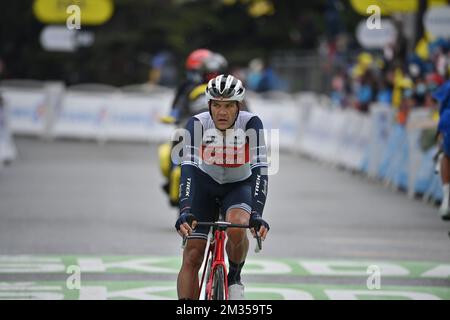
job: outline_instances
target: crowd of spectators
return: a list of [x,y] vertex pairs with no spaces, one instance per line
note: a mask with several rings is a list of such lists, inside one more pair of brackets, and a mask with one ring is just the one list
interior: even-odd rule
[[354,108],[362,112],[368,112],[371,104],[375,102],[382,103],[396,109],[396,120],[401,124],[405,124],[409,111],[414,108],[439,108],[438,103],[433,99],[432,94],[436,89],[449,79],[450,71],[450,41],[443,39],[434,39],[430,36],[426,36],[417,43],[414,50],[403,57],[399,56],[395,49],[396,43],[376,52],[363,51],[359,53],[351,63],[346,65],[342,63],[338,65],[337,70],[331,80],[331,98],[334,105],[343,108]]

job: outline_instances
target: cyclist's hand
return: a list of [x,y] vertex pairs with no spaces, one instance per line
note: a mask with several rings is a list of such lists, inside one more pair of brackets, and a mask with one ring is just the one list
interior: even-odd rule
[[258,213],[253,213],[250,218],[249,224],[251,228],[250,230],[251,230],[253,236],[256,237],[255,229],[258,233],[262,240],[265,240],[267,234],[270,229],[269,224],[263,219],[262,219],[261,215],[257,214]]
[[197,221],[196,217],[193,214],[186,212],[180,215],[176,222],[175,227],[176,228],[178,233],[183,237],[187,236],[191,234],[193,229],[195,228]]

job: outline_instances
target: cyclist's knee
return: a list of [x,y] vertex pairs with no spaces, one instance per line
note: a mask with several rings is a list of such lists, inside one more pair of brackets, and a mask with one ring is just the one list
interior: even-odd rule
[[246,229],[239,229],[235,228],[233,229],[229,229],[227,234],[230,242],[236,245],[237,245],[241,243],[247,239],[246,233]]
[[183,266],[195,269],[199,269],[201,267],[203,260],[204,255],[204,251],[200,248],[196,247],[192,247],[188,248],[188,246],[185,250],[183,262]]
[[[228,211],[227,214],[227,220],[234,224],[238,224],[247,225],[249,222],[249,214],[245,211],[241,209],[236,208]],[[246,229],[236,228],[231,228],[227,230],[227,234],[231,243],[238,244],[246,240]]]
[[245,210],[239,209],[235,208],[237,209],[232,209],[228,211],[227,216],[227,220],[232,223],[237,224],[248,224],[250,215]]

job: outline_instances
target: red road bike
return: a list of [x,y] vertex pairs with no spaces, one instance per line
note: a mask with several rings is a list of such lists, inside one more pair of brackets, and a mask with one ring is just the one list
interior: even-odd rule
[[[220,219],[215,222],[198,222],[196,226],[206,226],[210,227],[210,231],[208,235],[208,241],[206,247],[206,258],[204,261],[204,266],[199,291],[199,299],[202,292],[202,287],[204,284],[204,280],[206,279],[206,284],[204,295],[204,300],[228,300],[228,293],[227,270],[225,259],[225,252],[226,230],[229,228],[251,228],[249,225],[233,224]],[[257,245],[254,252],[259,252],[262,248],[262,241],[257,231],[256,234]],[[186,237],[183,241],[183,248],[186,242]]]

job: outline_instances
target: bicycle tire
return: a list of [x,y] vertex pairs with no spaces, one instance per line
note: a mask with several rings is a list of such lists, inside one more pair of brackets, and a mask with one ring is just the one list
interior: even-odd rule
[[226,299],[225,292],[225,275],[224,271],[223,266],[219,265],[220,266],[217,266],[214,272],[213,279],[212,295],[211,298],[213,300],[224,300]]
[[[209,278],[211,270],[212,262],[212,257],[209,257],[208,262],[207,260],[206,274],[205,282],[204,284],[206,288]],[[208,292],[207,287],[204,292],[204,300],[208,300]]]

